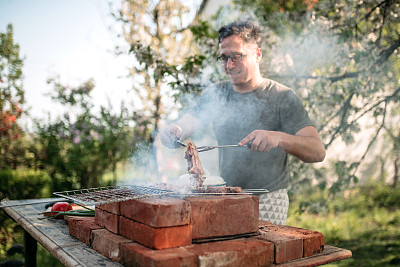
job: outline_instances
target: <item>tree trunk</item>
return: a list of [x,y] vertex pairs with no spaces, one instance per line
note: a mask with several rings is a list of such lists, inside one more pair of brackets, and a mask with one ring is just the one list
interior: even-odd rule
[[385,167],[385,159],[381,157],[379,157],[381,167],[380,169],[380,173],[379,178],[380,182],[385,183],[386,178]]
[[396,155],[396,157],[394,161],[394,169],[393,184],[393,188],[396,188],[398,184],[399,178],[399,172],[400,156],[398,155]]
[[155,173],[157,181],[158,182],[162,182],[161,174],[160,169],[160,163],[162,159],[161,154],[161,149],[160,144],[157,140],[157,136],[160,128],[160,121],[162,109],[161,106],[162,105],[161,100],[160,85],[158,85],[157,88],[157,94],[154,100],[154,104],[155,108],[153,115],[154,123],[154,128],[153,133],[151,138],[152,146],[152,154],[155,166]]

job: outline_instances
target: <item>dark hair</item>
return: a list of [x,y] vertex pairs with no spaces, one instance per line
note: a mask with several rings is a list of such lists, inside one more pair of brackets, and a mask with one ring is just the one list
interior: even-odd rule
[[219,34],[219,43],[221,43],[223,39],[234,35],[238,35],[241,38],[246,42],[249,43],[253,42],[256,43],[260,48],[261,46],[261,30],[260,28],[254,21],[250,20],[240,21],[242,20],[237,20],[227,25],[221,27],[218,32]]

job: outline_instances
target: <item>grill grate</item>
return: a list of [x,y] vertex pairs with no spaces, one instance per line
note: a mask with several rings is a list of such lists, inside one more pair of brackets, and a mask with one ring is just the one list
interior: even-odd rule
[[121,186],[113,186],[94,188],[56,192],[52,193],[58,196],[65,198],[84,205],[97,205],[143,198],[157,196],[164,196],[168,195],[176,197],[194,196],[227,195],[245,195],[257,193],[265,193],[269,191],[265,189],[246,189],[239,193],[195,193],[191,192],[186,193],[178,192],[173,190],[150,186],[151,187],[134,185],[123,185]]
[[170,190],[151,187],[132,185],[125,185],[123,186],[113,186],[94,188],[67,191],[59,192],[54,192],[53,194],[73,201],[85,205],[93,205],[106,204],[116,202],[149,197],[155,196],[170,195],[175,193]]

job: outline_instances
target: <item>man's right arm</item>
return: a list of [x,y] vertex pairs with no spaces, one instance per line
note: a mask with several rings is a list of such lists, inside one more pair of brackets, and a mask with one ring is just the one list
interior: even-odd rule
[[179,120],[166,126],[161,132],[160,136],[161,138],[161,142],[166,146],[170,148],[176,148],[180,146],[176,141],[177,139],[184,140],[190,136],[191,136],[194,131],[198,128],[200,124],[199,120],[187,112],[186,114],[182,116]]

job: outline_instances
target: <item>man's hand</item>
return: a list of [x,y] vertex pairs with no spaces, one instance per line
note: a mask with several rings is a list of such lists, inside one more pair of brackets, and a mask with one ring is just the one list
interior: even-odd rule
[[162,143],[169,148],[177,148],[181,145],[176,141],[177,139],[184,140],[190,136],[197,128],[200,122],[196,118],[189,114],[184,114],[176,123],[168,124],[165,128],[161,130],[160,137]]
[[325,157],[325,149],[320,137],[314,126],[307,126],[298,131],[295,135],[290,135],[282,132],[261,130],[255,130],[238,143],[238,145],[242,146],[252,141],[251,151],[267,152],[274,148],[278,147],[286,152],[295,156],[301,160],[308,163],[317,162],[321,162]]
[[181,127],[176,124],[172,124],[165,127],[160,134],[160,137],[161,141],[166,147],[171,148],[177,148],[181,145],[175,141],[183,136],[182,135],[182,131]]
[[273,131],[259,130],[255,130],[242,140],[238,143],[238,145],[243,146],[251,142],[251,147],[250,147],[252,151],[267,152],[269,152],[271,149],[279,146],[281,135],[283,133]]

